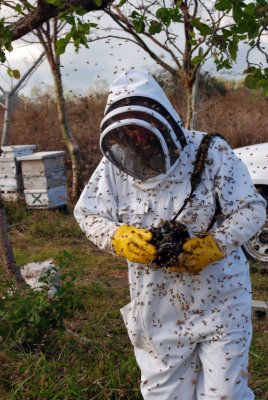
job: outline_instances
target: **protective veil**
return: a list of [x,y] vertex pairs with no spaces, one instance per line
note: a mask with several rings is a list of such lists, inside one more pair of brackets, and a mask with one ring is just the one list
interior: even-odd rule
[[155,85],[149,85],[153,82],[152,78],[148,77],[139,81],[138,86],[136,81],[128,86],[129,96],[125,98],[125,88],[126,86],[125,75],[117,81],[116,87],[122,92],[118,92],[116,101],[111,101],[106,108],[105,115],[101,125],[102,131],[100,141],[100,146],[103,153],[114,165],[134,178],[141,180],[147,180],[156,176],[167,173],[176,160],[178,151],[177,140],[182,147],[187,143],[182,130],[178,124],[179,121],[173,118],[172,114],[160,103],[156,99],[158,94],[154,93]]
[[[205,233],[215,213],[217,198],[221,212],[210,232],[224,253],[225,258],[208,266],[196,275],[169,271],[164,267],[153,270],[147,265],[128,262],[131,302],[121,310],[142,374],[141,392],[145,400],[213,400],[250,400],[255,397],[247,384],[248,351],[251,338],[251,289],[248,264],[240,246],[261,228],[265,220],[265,201],[255,190],[246,167],[235,155],[227,143],[222,138],[214,137],[209,149],[207,163],[195,195],[182,212],[178,219],[187,226],[191,238]],[[90,179],[75,208],[74,214],[81,228],[90,240],[103,250],[114,253],[112,242],[114,235],[120,225],[128,225],[149,230],[175,215],[191,191],[190,178],[196,153],[204,133],[184,130],[179,117],[162,90],[151,76],[138,71],[127,71],[113,83],[102,123],[100,145],[105,156]],[[143,143],[145,148],[137,150],[125,137],[132,139],[131,132],[137,125],[142,127],[143,137],[136,136],[134,141]],[[152,148],[151,159],[148,155],[148,145]]]

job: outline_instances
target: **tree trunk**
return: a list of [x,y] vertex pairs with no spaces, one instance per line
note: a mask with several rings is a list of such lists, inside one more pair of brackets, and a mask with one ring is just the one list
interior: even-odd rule
[[185,129],[191,129],[192,122],[193,118],[193,86],[191,85],[192,86],[187,86],[185,91],[186,93],[187,108],[186,117]]
[[5,92],[5,104],[4,121],[2,138],[1,142],[1,146],[7,146],[9,141],[10,123],[11,118],[12,98],[12,94],[9,92]]
[[197,129],[197,114],[198,116],[197,106],[199,94],[199,84],[200,72],[200,68],[198,68],[195,79],[192,92],[192,107],[193,113],[191,122],[190,127],[190,129],[194,130]]
[[5,109],[4,118],[3,133],[1,142],[1,146],[7,146],[9,143],[9,139],[10,125],[11,117],[12,105],[13,97],[15,97],[20,88],[22,84],[38,66],[41,62],[45,54],[44,51],[35,61],[33,64],[26,72],[17,83],[9,92],[7,90],[6,92],[0,87],[2,92],[5,96]]
[[70,131],[68,123],[63,90],[62,83],[60,68],[59,63],[55,63],[52,70],[55,86],[56,99],[59,119],[60,127],[64,141],[69,153],[71,158],[72,168],[72,198],[73,200],[77,198],[81,187],[81,165],[82,163],[80,149],[79,145],[76,143]]
[[0,258],[8,278],[16,278],[16,283],[18,286],[26,283],[22,276],[21,271],[15,260],[13,250],[7,234],[7,225],[6,220],[5,207],[2,198],[1,191],[0,194]]
[[[193,112],[190,128],[191,129],[193,130],[197,128],[197,116],[198,114],[201,110],[201,103],[199,111],[197,111],[197,106],[199,95],[199,88],[200,72],[201,68],[199,64],[198,66],[195,75],[195,77],[192,90],[192,108]],[[205,55],[204,54],[203,48],[201,47],[199,47],[198,55],[201,56]]]

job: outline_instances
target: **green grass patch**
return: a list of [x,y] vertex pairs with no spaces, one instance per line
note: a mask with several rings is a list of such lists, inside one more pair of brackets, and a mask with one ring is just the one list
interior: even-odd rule
[[253,297],[256,301],[257,300],[268,302],[268,268],[266,271],[258,264],[253,264],[251,267],[251,274],[250,272],[251,278]]
[[267,325],[267,321],[259,321],[253,318],[253,336],[249,356],[249,378],[250,386],[253,388],[255,396],[255,400],[268,400],[268,367],[267,363],[268,355],[268,344]]

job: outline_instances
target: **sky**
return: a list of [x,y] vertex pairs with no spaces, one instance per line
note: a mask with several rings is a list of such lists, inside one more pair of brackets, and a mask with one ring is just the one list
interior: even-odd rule
[[[100,40],[89,44],[89,49],[82,47],[77,55],[75,52],[72,43],[67,47],[66,52],[61,58],[62,72],[62,76],[65,92],[73,92],[77,95],[86,95],[90,89],[94,88],[98,90],[108,90],[110,84],[117,76],[126,69],[133,68],[140,69],[150,73],[161,69],[139,46],[129,42],[114,39],[107,43],[107,40]],[[18,68],[22,75],[31,65],[38,56],[42,50],[40,44],[32,44],[30,45],[20,40],[13,42],[14,50],[8,54],[8,62],[12,68]],[[238,80],[243,76],[242,72],[246,67],[245,58],[247,49],[246,46],[242,46],[238,54],[238,58],[231,71],[223,70],[217,73],[213,60],[208,60],[203,67],[203,71],[207,71],[212,75],[216,75],[226,79],[233,79]],[[48,64],[45,60],[32,75],[20,92],[28,96],[30,96],[33,87],[37,87],[44,92],[47,85],[53,85],[52,76]],[[8,76],[4,67],[0,65],[0,85],[5,90],[9,90],[13,82]],[[104,26],[108,26],[111,22],[106,17],[102,20]],[[259,61],[259,56],[256,51],[253,61]],[[262,43],[267,49],[268,45],[267,41]],[[14,80],[13,84],[17,84]]]

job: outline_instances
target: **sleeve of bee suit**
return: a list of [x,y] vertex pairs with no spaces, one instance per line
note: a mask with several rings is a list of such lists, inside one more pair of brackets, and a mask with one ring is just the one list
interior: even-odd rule
[[88,183],[85,187],[74,209],[74,215],[80,227],[85,233],[89,240],[92,242],[102,250],[115,254],[112,242],[114,234],[120,225],[117,212],[117,202],[116,185],[114,177],[114,168],[104,157],[93,174]]
[[208,154],[208,164],[205,170],[205,175],[209,174],[214,183],[217,197],[219,201],[221,217],[212,229],[211,234],[225,255],[229,255],[231,252],[251,238],[263,225],[266,219],[266,201],[257,191],[253,184],[248,170],[244,163],[236,156],[228,144],[222,138],[214,138]]

